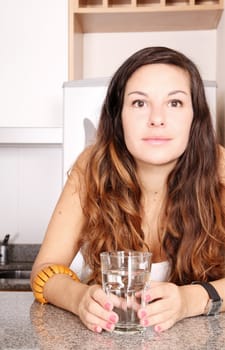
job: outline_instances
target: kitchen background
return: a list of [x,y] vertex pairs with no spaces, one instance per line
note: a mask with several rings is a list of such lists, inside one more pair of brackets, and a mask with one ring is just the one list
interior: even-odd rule
[[[11,243],[39,244],[42,240],[50,217],[64,182],[66,170],[63,166],[63,85],[68,79],[68,0],[0,0],[0,162],[1,166],[0,177],[0,240],[9,232]],[[152,45],[161,45],[168,46],[183,52],[193,59],[198,66],[204,80],[216,82],[217,86],[217,126],[221,142],[224,143],[225,93],[225,14],[223,13],[217,28],[208,30],[131,33],[87,33],[83,35],[83,78],[109,77],[128,55],[141,48]]]

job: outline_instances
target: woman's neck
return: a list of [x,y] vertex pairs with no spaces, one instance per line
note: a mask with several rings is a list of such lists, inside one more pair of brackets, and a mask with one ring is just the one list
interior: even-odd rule
[[146,197],[153,196],[157,196],[161,193],[162,196],[164,192],[165,194],[167,179],[169,174],[174,167],[174,164],[159,165],[139,164],[138,165],[138,169],[137,171],[143,196]]
[[153,254],[153,261],[156,262],[166,260],[166,255],[162,250],[159,226],[161,226],[161,219],[162,219],[165,201],[167,179],[168,175],[172,169],[172,167],[164,166],[142,166],[138,168],[138,175],[140,183],[142,194],[141,202],[142,212],[142,229],[144,233],[145,240]]

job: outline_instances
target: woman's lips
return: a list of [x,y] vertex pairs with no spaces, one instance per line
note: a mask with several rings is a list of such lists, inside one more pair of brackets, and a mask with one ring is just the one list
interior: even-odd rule
[[147,143],[149,144],[156,145],[161,145],[169,142],[170,140],[171,142],[171,139],[166,137],[145,137],[147,138],[143,138],[142,140]]

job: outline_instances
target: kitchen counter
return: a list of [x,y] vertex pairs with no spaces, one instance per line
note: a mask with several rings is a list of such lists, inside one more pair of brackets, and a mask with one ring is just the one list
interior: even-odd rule
[[6,292],[2,291],[0,294],[0,308],[1,312],[0,323],[0,349],[17,349],[66,350],[74,349],[85,350],[121,350],[125,349],[134,350],[167,350],[171,349],[182,350],[220,350],[225,348],[225,312],[216,317],[201,316],[193,318],[186,319],[178,323],[171,329],[159,335],[155,334],[150,328],[143,334],[121,335],[105,332],[101,334],[96,334],[90,331],[82,324],[77,316],[48,304],[42,305],[35,301],[31,292]]

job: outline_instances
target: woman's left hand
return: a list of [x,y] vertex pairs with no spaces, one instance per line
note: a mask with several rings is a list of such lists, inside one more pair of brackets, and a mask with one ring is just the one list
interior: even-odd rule
[[145,293],[145,302],[150,302],[147,306],[138,310],[138,316],[139,316],[141,325],[145,327],[154,326],[154,330],[157,332],[161,332],[171,327],[178,321],[186,317],[186,299],[182,288],[172,283],[164,282],[151,282],[151,286]]

